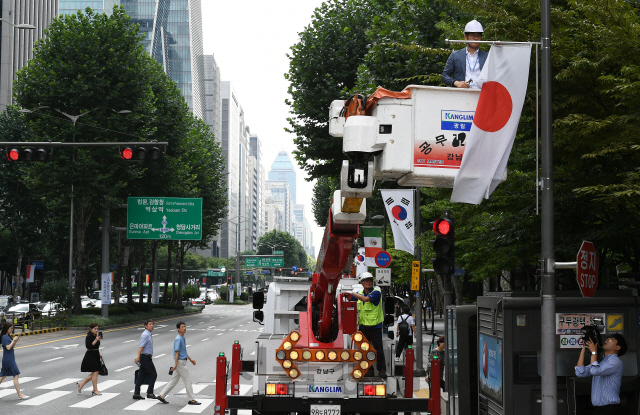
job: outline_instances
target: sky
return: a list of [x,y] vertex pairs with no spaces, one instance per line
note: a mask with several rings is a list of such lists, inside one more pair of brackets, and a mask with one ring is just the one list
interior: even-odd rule
[[305,217],[311,226],[316,255],[319,250],[324,230],[316,225],[311,208],[314,183],[305,181],[306,173],[299,168],[292,153],[295,148],[293,135],[283,130],[288,126],[289,108],[286,104],[288,83],[284,77],[289,67],[289,60],[286,56],[291,46],[298,42],[300,33],[310,22],[314,9],[322,4],[322,0],[236,0],[230,1],[202,0],[202,13],[204,54],[213,54],[220,69],[221,81],[230,81],[245,114],[245,120],[252,134],[257,134],[261,142],[266,175],[279,151],[287,151],[296,171],[296,203],[305,205]]

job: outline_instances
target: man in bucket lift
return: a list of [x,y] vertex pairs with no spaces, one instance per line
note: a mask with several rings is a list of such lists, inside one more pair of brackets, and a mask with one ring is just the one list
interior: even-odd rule
[[[465,48],[452,52],[447,61],[442,76],[442,81],[445,85],[460,88],[469,88],[480,89],[477,83],[482,69],[489,53],[479,49],[480,43],[468,43]],[[466,24],[464,31],[464,36],[465,40],[482,40],[483,28],[481,24],[476,20],[472,20]]]

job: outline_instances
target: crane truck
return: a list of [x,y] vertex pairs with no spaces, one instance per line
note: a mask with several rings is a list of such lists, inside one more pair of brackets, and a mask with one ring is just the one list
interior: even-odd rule
[[[242,345],[234,343],[230,363],[222,352],[217,358],[215,415],[224,415],[224,411],[251,410],[254,414],[297,413],[316,415],[339,415],[355,413],[440,412],[439,362],[433,361],[430,398],[413,398],[413,350],[408,349],[403,365],[394,362],[394,341],[385,338],[383,350],[377,350],[358,328],[357,302],[350,297],[357,282],[350,273],[357,250],[359,227],[366,219],[366,199],[372,195],[375,180],[394,180],[405,186],[452,187],[465,147],[464,140],[470,128],[480,91],[424,86],[410,86],[400,93],[379,89],[370,97],[356,96],[351,99],[333,101],[330,108],[329,133],[335,137],[342,137],[344,159],[341,172],[341,188],[334,193],[313,278],[280,277],[269,285],[266,310],[262,293],[254,293],[254,321],[264,323],[264,332],[257,338],[255,360],[242,360]],[[239,378],[241,374],[252,377],[253,389],[250,395],[239,396]],[[385,354],[387,378],[377,377],[373,366],[381,352]],[[393,324],[393,304],[389,300],[385,305],[385,325]]]

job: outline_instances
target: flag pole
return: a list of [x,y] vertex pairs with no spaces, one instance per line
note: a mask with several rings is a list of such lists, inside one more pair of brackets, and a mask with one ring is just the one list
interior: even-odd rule
[[[416,350],[415,354],[416,358],[415,363],[414,376],[419,377],[426,376],[426,372],[423,363],[422,326],[421,322],[422,316],[422,302],[420,298],[420,288],[415,293],[415,305],[414,309],[415,313],[416,339]],[[421,223],[420,200],[420,188],[416,188],[414,191],[414,207],[415,211],[414,216],[415,232],[414,247],[415,256],[417,261],[421,261],[421,247],[417,239],[421,234]]]

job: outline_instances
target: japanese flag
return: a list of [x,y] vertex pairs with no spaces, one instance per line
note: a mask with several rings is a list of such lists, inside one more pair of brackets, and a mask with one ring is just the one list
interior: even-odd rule
[[482,88],[471,128],[467,139],[468,143],[454,185],[451,201],[475,204],[479,204],[492,193],[503,179],[509,156],[517,130],[526,92],[529,70],[531,45],[493,45],[477,82]]

